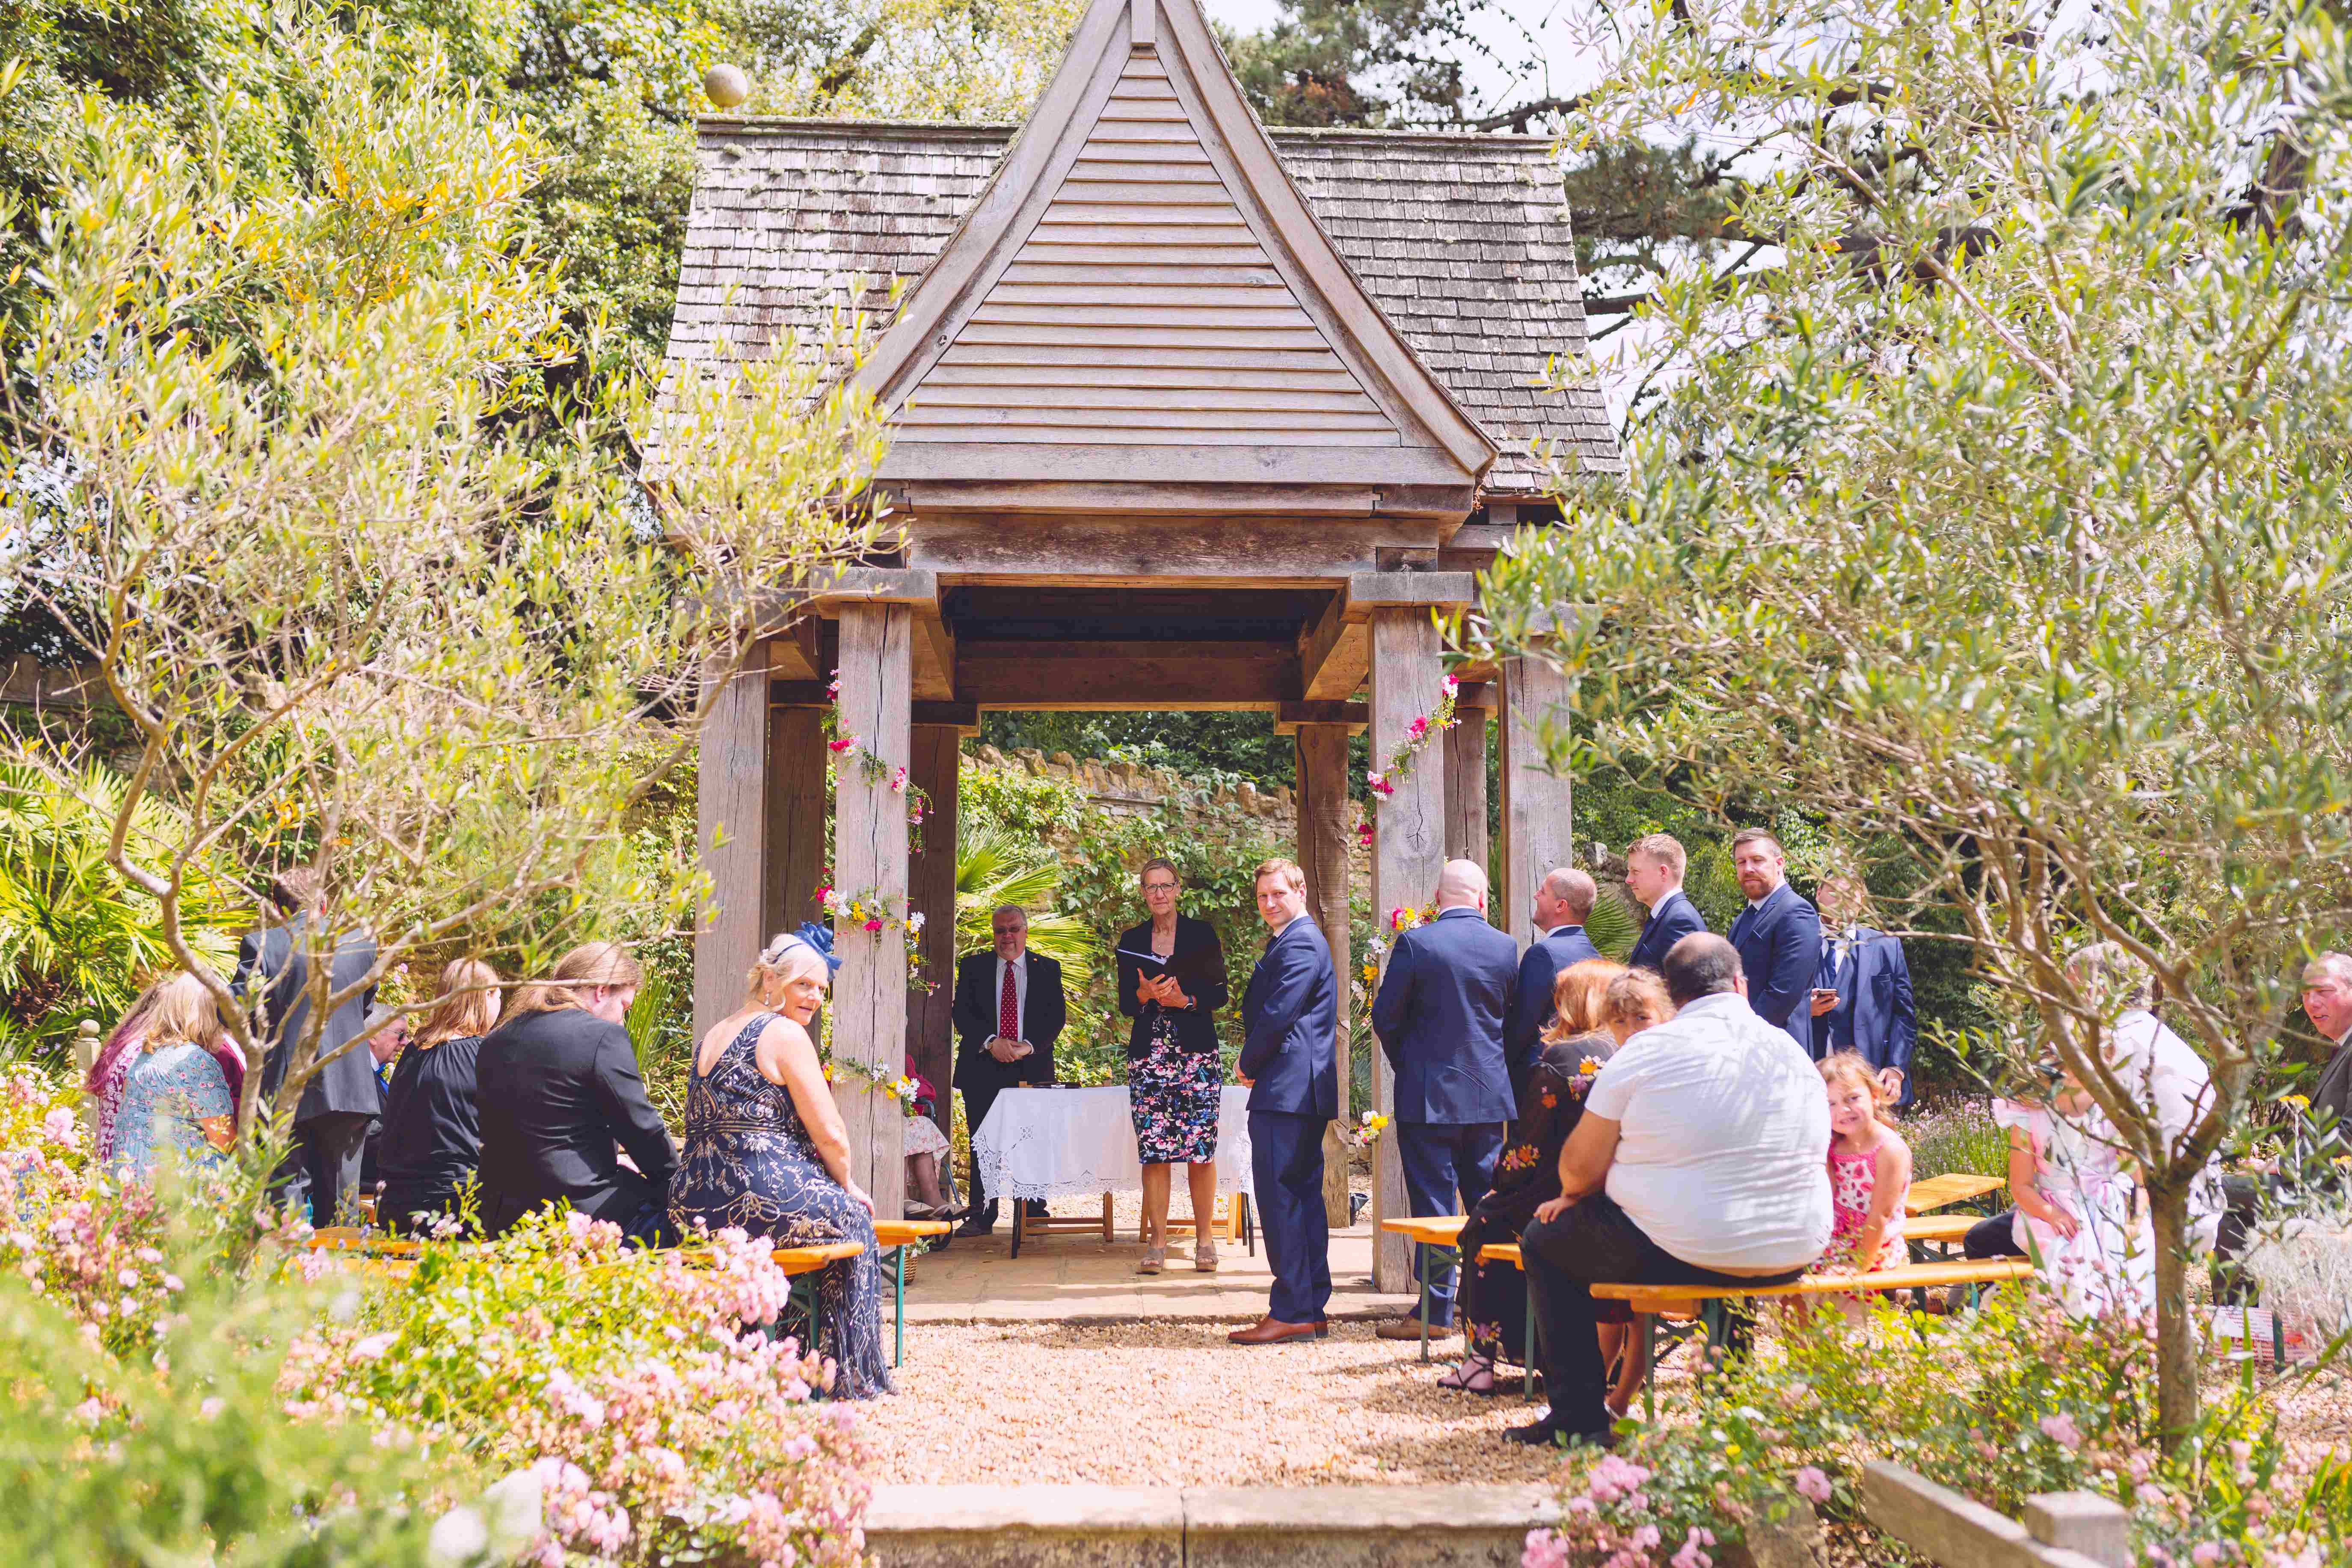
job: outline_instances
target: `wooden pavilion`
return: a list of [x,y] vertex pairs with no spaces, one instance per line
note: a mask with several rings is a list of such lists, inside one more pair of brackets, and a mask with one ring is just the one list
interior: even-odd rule
[[[1478,573],[1519,524],[1550,521],[1543,453],[1599,471],[1620,464],[1587,356],[1560,179],[1544,138],[1267,131],[1255,121],[1194,0],[1093,0],[1057,73],[1022,127],[705,119],[670,359],[682,370],[707,362],[721,334],[740,347],[817,335],[825,313],[905,289],[903,311],[858,374],[892,413],[894,442],[877,478],[903,530],[899,549],[848,574],[731,682],[701,741],[699,826],[720,914],[697,938],[696,1030],[730,1011],[763,935],[814,916],[831,805],[837,887],[880,890],[929,915],[919,956],[936,990],[909,991],[904,932],[841,931],[835,1048],[894,1075],[905,1050],[942,1086],[949,1075],[958,743],[985,710],[1238,710],[1268,711],[1297,744],[1298,858],[1343,977],[1349,973],[1346,740],[1369,726],[1373,757],[1393,756],[1413,720],[1436,709],[1444,672],[1433,614],[1471,604]],[[1544,770],[1537,738],[1557,694],[1545,669],[1463,670],[1462,723],[1403,776],[1375,818],[1374,907],[1425,903],[1444,857],[1486,859],[1486,721],[1499,720],[1504,806],[1495,912],[1524,939],[1532,878],[1570,858],[1570,783]],[[840,1082],[863,1180],[887,1215],[901,1203],[900,1118],[848,1074]],[[864,767],[841,766],[829,802],[821,719],[836,673],[840,726],[925,791],[933,808],[911,858],[906,798]],[[1382,1144],[1378,1208],[1404,1212],[1393,1142]],[[1410,1289],[1404,1246],[1381,1248],[1379,1288]],[[1375,1051],[1376,1101],[1391,1094]]]

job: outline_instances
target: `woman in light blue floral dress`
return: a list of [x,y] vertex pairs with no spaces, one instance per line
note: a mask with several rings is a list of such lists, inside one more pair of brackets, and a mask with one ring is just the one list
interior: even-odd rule
[[225,1071],[209,1048],[220,1033],[219,1018],[211,995],[194,977],[181,972],[158,984],[141,1049],[129,1067],[115,1119],[108,1173],[119,1181],[152,1184],[169,1168],[189,1174],[217,1168],[234,1138],[235,1104]]

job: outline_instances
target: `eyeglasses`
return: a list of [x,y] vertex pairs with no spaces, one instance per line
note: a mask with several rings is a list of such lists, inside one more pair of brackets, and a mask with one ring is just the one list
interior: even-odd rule
[[1176,891],[1177,884],[1171,882],[1143,883],[1143,890],[1147,893],[1171,892]]

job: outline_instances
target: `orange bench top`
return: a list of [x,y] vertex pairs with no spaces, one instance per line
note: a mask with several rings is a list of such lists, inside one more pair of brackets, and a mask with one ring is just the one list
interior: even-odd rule
[[2031,1278],[2036,1271],[2030,1260],[1998,1259],[1972,1262],[1908,1265],[1865,1274],[1807,1275],[1790,1284],[1745,1288],[1733,1285],[1664,1285],[1607,1282],[1591,1285],[1591,1293],[1597,1299],[1627,1300],[1638,1312],[1654,1312],[1685,1307],[1707,1300],[1796,1297],[1933,1288],[1959,1284],[1993,1283]]
[[1915,1215],[1971,1201],[2006,1188],[2008,1183],[2002,1178],[1965,1173],[1950,1173],[1913,1183],[1907,1192],[1905,1204],[1906,1215]]
[[1468,1219],[1462,1215],[1384,1219],[1381,1225],[1381,1230],[1402,1235],[1418,1243],[1445,1247],[1454,1246]]
[[919,1240],[947,1235],[950,1227],[947,1221],[877,1220],[874,1226],[878,1247],[888,1248],[910,1245]]
[[856,1257],[865,1250],[863,1244],[845,1241],[774,1249],[771,1258],[788,1277],[815,1271],[837,1261]]

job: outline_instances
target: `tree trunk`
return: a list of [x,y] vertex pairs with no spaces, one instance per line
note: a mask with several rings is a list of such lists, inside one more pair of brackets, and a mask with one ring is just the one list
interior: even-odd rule
[[2188,1176],[2175,1183],[2147,1184],[2147,1193],[2154,1228],[2159,1439],[2165,1451],[2171,1452],[2195,1429],[2199,1416],[2199,1359],[2189,1294]]

